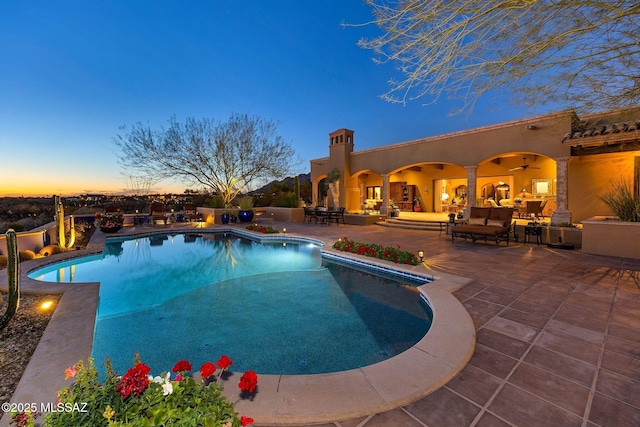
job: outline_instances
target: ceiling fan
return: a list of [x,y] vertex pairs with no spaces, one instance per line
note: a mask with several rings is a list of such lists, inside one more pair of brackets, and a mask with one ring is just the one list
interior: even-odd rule
[[521,166],[509,169],[509,171],[524,170],[528,169],[526,168],[537,169],[541,169],[538,167],[532,166],[526,163],[527,158],[525,157],[523,157],[523,163]]

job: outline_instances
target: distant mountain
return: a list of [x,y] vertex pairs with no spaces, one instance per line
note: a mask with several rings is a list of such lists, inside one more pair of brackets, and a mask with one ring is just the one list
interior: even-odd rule
[[[262,187],[248,193],[251,194],[259,194],[264,193],[275,184],[282,184],[287,185],[293,187],[295,177],[288,177],[279,181],[275,180],[267,184]],[[310,173],[305,174],[299,174],[298,176],[299,182],[301,185],[305,183],[310,182]]]

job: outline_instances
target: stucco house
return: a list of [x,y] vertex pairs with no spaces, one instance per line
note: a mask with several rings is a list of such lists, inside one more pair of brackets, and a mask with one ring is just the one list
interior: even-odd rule
[[329,157],[311,160],[311,178],[313,190],[313,203],[318,206],[333,198],[326,197],[325,178],[335,167],[341,171],[339,202],[348,212],[357,213],[376,210],[386,214],[391,203],[402,211],[455,212],[476,205],[524,206],[527,202],[543,201],[544,216],[550,216],[552,224],[577,223],[592,216],[612,214],[599,197],[610,187],[612,181],[623,177],[632,182],[637,193],[640,179],[640,107],[580,116],[569,110],[468,130],[359,151],[354,150],[354,131],[345,128],[329,133]]

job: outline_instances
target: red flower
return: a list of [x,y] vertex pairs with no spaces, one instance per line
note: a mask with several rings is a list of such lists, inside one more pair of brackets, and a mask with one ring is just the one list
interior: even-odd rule
[[244,416],[242,416],[241,415],[240,420],[242,426],[246,426],[254,422],[254,421],[252,418]]
[[176,363],[172,369],[172,372],[176,373],[180,372],[184,372],[191,371],[192,367],[189,361],[185,360],[181,360]]
[[200,368],[201,377],[205,379],[208,378],[214,374],[216,370],[216,366],[211,362],[205,362]]
[[[11,415],[11,419],[10,424],[14,424],[18,427],[25,427],[29,425],[29,421],[34,420],[41,414],[38,412],[21,412],[19,413],[15,413]],[[249,418],[247,424],[253,422],[253,419]],[[240,422],[242,423],[242,417]],[[241,424],[245,426],[246,424]]]
[[239,384],[239,388],[243,391],[247,391],[250,393],[254,392],[257,385],[257,374],[253,371],[247,371],[241,376]]
[[231,359],[225,355],[222,355],[220,359],[217,361],[216,366],[222,370],[226,370],[233,363]]
[[116,391],[118,391],[123,399],[126,399],[131,394],[139,396],[145,391],[149,383],[147,376],[150,371],[149,367],[143,363],[139,363],[134,367],[129,369],[126,374],[122,377],[120,382],[116,387]]

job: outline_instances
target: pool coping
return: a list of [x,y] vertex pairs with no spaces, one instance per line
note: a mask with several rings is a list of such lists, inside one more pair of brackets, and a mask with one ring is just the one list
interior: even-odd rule
[[[237,386],[241,373],[232,372],[221,382],[226,396],[235,406],[237,412],[252,417],[258,424],[308,424],[350,419],[392,409],[412,402],[440,388],[461,371],[470,359],[475,349],[475,327],[469,314],[451,292],[469,283],[471,279],[453,275],[438,273],[434,281],[418,287],[432,308],[434,321],[428,333],[414,346],[400,354],[384,361],[356,369],[340,372],[310,375],[259,375],[257,393],[250,399],[243,399]],[[88,283],[76,286],[43,283],[26,277],[28,272],[50,263],[99,252],[104,244],[104,238],[87,249],[27,262],[21,270],[22,292],[41,293],[62,293],[56,309],[11,399],[12,403],[54,403],[57,390],[70,384],[64,381],[64,370],[79,360],[85,360],[90,356],[98,299],[99,283]],[[365,262],[422,275],[425,267],[403,266],[368,258]],[[233,228],[215,227],[194,232],[229,232],[245,235],[260,240],[270,239],[259,233],[241,232]],[[286,239],[322,242],[312,238],[293,234],[285,236],[280,235],[272,239]],[[336,251],[325,246],[322,251],[361,261],[362,257]],[[177,230],[161,230],[150,232],[146,230],[143,234],[181,233]],[[0,271],[0,285],[6,282],[6,271]],[[0,426],[8,425],[8,416],[0,419]]]

